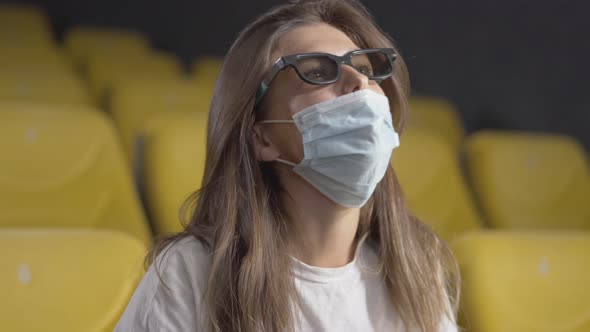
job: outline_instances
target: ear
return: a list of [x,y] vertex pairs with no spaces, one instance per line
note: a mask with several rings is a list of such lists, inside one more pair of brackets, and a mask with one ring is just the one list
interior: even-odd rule
[[256,157],[257,161],[273,161],[277,159],[280,155],[280,154],[270,139],[269,139],[267,131],[264,125],[256,123],[253,129],[252,135]]

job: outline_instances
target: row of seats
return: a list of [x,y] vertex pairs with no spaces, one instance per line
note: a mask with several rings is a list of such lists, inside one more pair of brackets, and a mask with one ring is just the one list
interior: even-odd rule
[[[404,133],[401,146],[394,151],[392,159],[412,210],[449,242],[466,231],[484,226],[484,219],[491,228],[534,229],[554,228],[565,229],[590,229],[590,208],[586,200],[590,195],[590,177],[585,151],[578,143],[564,136],[486,131],[475,134],[467,140],[466,162],[473,195],[463,174],[457,153],[450,144],[431,131],[413,128]],[[148,243],[149,236],[140,206],[135,197],[131,172],[125,161],[111,121],[106,115],[93,108],[55,109],[37,107],[25,108],[21,105],[6,105],[0,109],[1,137],[2,170],[1,211],[16,225],[36,223],[38,219],[50,226],[57,219],[66,226],[79,223],[78,218],[85,212],[88,225],[126,230]],[[199,187],[205,156],[206,112],[172,112],[155,114],[144,126],[144,137],[139,147],[142,162],[137,164],[136,174],[140,174],[149,209],[159,234],[178,231],[177,211],[186,195]],[[113,222],[125,219],[127,225]],[[32,204],[36,209],[25,209]]]
[[[123,233],[105,230],[55,229],[11,229],[1,228],[0,233],[0,287],[4,301],[0,302],[3,329],[14,331],[112,331],[142,275],[142,260],[145,254],[145,245],[136,239]],[[517,331],[529,332],[548,331],[587,332],[590,328],[590,321],[587,314],[590,304],[590,266],[586,263],[590,258],[590,235],[586,232],[521,232],[489,231],[467,234],[453,244],[453,249],[461,265],[462,275],[462,295],[461,325],[469,331],[484,332]]]
[[464,232],[485,224],[493,228],[528,229],[590,229],[590,178],[587,155],[583,147],[570,137],[552,134],[538,134],[514,132],[484,131],[472,135],[465,143],[466,172],[469,176],[464,178],[458,152],[439,135],[427,130],[414,128],[407,131],[401,138],[402,144],[393,154],[393,163],[409,201],[410,206],[420,218],[428,222],[445,239],[449,241]]
[[[133,152],[137,137],[142,135],[143,127],[153,113],[183,112],[207,112],[213,91],[214,82],[220,67],[220,60],[216,58],[202,58],[195,65],[195,77],[185,77],[178,61],[170,55],[149,51],[139,47],[145,43],[125,43],[131,36],[117,40],[118,31],[105,30],[100,34],[92,29],[79,28],[71,31],[66,38],[66,49],[76,66],[53,51],[36,52],[29,49],[20,49],[4,52],[0,42],[0,102],[53,104],[85,107],[88,106],[101,108],[109,113],[114,121],[124,145],[124,150],[129,161],[134,162]],[[125,48],[111,48],[118,42],[124,45],[137,45],[134,52]]]
[[3,299],[0,303],[0,329],[10,331],[112,331],[142,275],[142,261],[151,242],[149,230],[110,120],[93,107],[94,101],[85,81],[72,63],[68,50],[55,44],[47,16],[37,8],[0,4],[0,105],[0,189],[0,289]]
[[67,53],[55,44],[51,31],[49,19],[43,12],[33,7],[24,7],[13,5],[1,5],[0,10],[0,101],[20,102],[22,101],[47,103],[76,106],[83,106],[90,105],[91,99],[83,80],[75,71],[67,57]]
[[[530,332],[549,331],[581,332],[590,330],[590,288],[588,282],[590,276],[590,225],[590,177],[586,152],[580,144],[567,136],[501,132],[479,132],[464,142],[464,131],[451,103],[427,97],[411,104],[409,131],[402,136],[402,145],[394,153],[394,165],[413,211],[442,237],[451,243],[451,247],[460,264],[462,283],[460,326],[467,331],[482,332],[522,331]],[[463,148],[467,163],[461,165],[458,153]],[[461,168],[465,168],[469,182],[463,179]]]
[[[110,111],[112,119],[117,127],[127,156],[130,161],[138,162],[134,152],[138,140],[159,123],[159,119],[165,122],[166,116],[176,114],[195,114],[200,113],[207,114],[212,94],[212,86],[193,81],[141,81],[137,80],[122,86],[112,95]],[[155,120],[150,119],[155,116]]]
[[[195,62],[192,69],[193,75],[185,75],[183,66],[175,56],[152,49],[147,38],[140,33],[121,29],[80,26],[73,27],[65,33],[63,46],[54,42],[47,16],[37,8],[9,5],[0,5],[0,30],[0,101],[49,103],[62,105],[95,106],[109,111],[111,96],[121,88],[145,82],[152,85],[158,83],[169,91],[180,85],[189,85],[203,91],[199,95],[201,99],[194,105],[188,105],[194,110],[207,111],[215,80],[221,65],[221,59],[214,57],[202,57]],[[167,109],[176,108],[173,102]],[[173,99],[184,93],[176,93]],[[122,92],[124,100],[127,92]],[[141,104],[132,107],[142,108]]]

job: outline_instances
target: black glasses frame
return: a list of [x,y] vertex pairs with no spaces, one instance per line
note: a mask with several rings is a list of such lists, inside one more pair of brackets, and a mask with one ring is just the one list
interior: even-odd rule
[[[356,70],[352,63],[352,56],[378,52],[384,53],[389,61],[392,69],[390,73],[383,75],[367,76],[369,79],[377,81],[379,83],[393,74],[393,64],[397,56],[393,48],[373,48],[371,49],[363,49],[351,51],[341,56],[325,53],[308,53],[288,55],[280,58],[275,62],[266,78],[261,83],[256,95],[255,106],[259,103],[265,95],[269,85],[279,72],[289,67],[293,67],[301,79],[309,84],[318,85],[324,85],[331,84],[339,80],[341,75],[341,68],[342,64],[350,66]],[[316,58],[319,57],[326,57],[337,63],[337,74],[334,79],[320,82],[311,80],[301,73],[297,66],[297,62],[302,59],[311,58]]]

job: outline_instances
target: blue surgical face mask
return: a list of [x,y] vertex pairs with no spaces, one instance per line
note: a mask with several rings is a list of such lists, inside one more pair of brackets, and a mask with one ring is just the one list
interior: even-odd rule
[[331,200],[343,206],[355,208],[361,207],[366,203],[385,174],[390,161],[392,150],[399,145],[399,138],[394,128],[387,97],[368,89],[365,89],[348,94],[314,105],[299,112],[293,116],[293,120],[267,120],[260,123],[294,123],[301,134],[304,147],[304,158],[298,164],[279,158],[276,161],[293,166],[293,171],[299,175]]

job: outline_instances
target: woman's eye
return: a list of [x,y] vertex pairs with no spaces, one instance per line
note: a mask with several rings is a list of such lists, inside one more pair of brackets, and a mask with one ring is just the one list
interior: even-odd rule
[[325,78],[326,75],[324,71],[318,68],[316,69],[309,70],[305,72],[305,77],[309,78],[310,79],[314,79]]
[[368,76],[372,76],[373,74],[372,68],[369,66],[357,66],[356,69],[361,73]]

